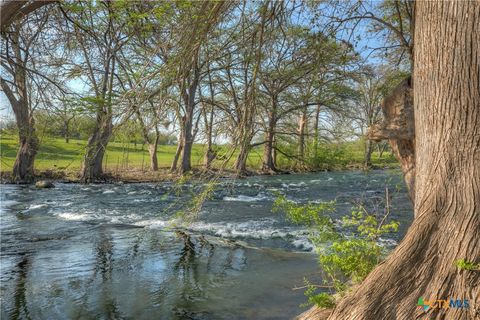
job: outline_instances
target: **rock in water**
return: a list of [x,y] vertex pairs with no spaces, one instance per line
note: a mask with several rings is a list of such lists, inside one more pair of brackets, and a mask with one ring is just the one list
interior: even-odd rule
[[35,183],[35,186],[38,188],[54,188],[55,186],[52,182],[45,180],[40,180]]

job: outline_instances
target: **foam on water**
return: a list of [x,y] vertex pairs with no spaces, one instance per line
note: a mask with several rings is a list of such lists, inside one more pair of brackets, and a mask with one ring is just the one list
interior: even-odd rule
[[306,185],[306,183],[302,181],[298,183],[282,183],[282,187],[287,189],[293,187],[297,188],[300,187],[305,187]]
[[95,219],[92,215],[83,213],[78,213],[66,212],[62,212],[64,213],[60,213],[56,214],[56,216],[64,220],[73,221],[87,221]]
[[153,229],[161,229],[172,226],[173,224],[172,220],[152,219],[148,220],[144,220],[132,223],[134,224],[132,225],[140,226]]
[[226,201],[248,202],[254,202],[268,200],[269,198],[268,196],[262,193],[257,194],[259,195],[253,196],[242,195],[234,196],[227,196],[223,197],[223,200]]
[[40,209],[44,208],[48,206],[49,205],[44,203],[42,204],[34,204],[29,206],[26,210],[28,211]]
[[286,241],[295,247],[302,250],[310,251],[313,247],[308,239],[307,230],[297,229],[287,226],[279,227],[275,225],[277,220],[270,218],[266,218],[258,220],[250,220],[242,222],[217,222],[211,223],[200,221],[192,224],[189,228],[190,231],[196,232],[213,234],[213,235],[226,238],[241,239],[255,239],[259,240],[280,239]]

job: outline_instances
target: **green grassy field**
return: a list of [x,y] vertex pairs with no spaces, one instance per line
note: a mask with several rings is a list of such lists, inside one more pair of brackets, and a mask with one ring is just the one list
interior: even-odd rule
[[[80,168],[86,144],[86,140],[71,140],[67,144],[63,138],[40,137],[40,148],[36,157],[35,166],[37,170],[52,169],[74,171]],[[118,172],[128,169],[149,169],[149,156],[146,146],[142,149],[142,145],[138,144],[118,142],[109,142],[104,159],[105,171]],[[16,134],[2,133],[0,139],[1,163],[1,171],[11,171],[14,162],[18,145]],[[347,152],[336,158],[328,158],[330,166],[339,168],[361,166],[363,159],[363,149],[357,144],[348,145]],[[176,145],[159,145],[157,154],[160,168],[170,168],[176,149]],[[373,152],[372,157],[372,164],[379,167],[396,166],[398,161],[388,152],[384,153],[383,157],[379,158],[378,152]],[[250,152],[247,164],[249,168],[256,170],[261,167],[262,149],[256,148]],[[192,166],[202,166],[206,146],[195,144],[192,151]],[[280,167],[289,168],[293,161],[279,155],[278,163]],[[230,161],[233,165],[234,155]],[[227,151],[225,146],[224,151]]]
[[[86,141],[71,139],[68,144],[61,138],[44,137],[40,139],[40,147],[35,160],[35,168],[39,170],[53,169],[64,170],[79,170],[85,149]],[[117,171],[134,168],[149,168],[149,155],[146,145],[142,150],[142,145],[138,144],[117,142],[109,142],[104,159],[104,166],[107,171]],[[11,134],[2,134],[0,140],[1,162],[1,171],[7,171],[11,170],[14,162],[18,146],[18,140],[16,136]],[[157,154],[159,167],[169,168],[171,164],[176,150],[176,145],[159,145]],[[205,150],[205,146],[201,145],[194,145],[192,152],[192,166],[202,166]],[[253,151],[248,160],[249,167],[258,168],[261,162],[261,153]]]

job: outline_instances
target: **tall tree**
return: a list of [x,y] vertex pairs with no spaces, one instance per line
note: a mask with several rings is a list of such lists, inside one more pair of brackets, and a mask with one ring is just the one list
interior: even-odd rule
[[76,39],[76,45],[72,51],[73,61],[89,88],[88,96],[82,98],[96,115],[96,124],[88,140],[80,173],[80,180],[86,184],[102,178],[103,174],[102,163],[106,148],[112,134],[113,126],[113,98],[115,94],[114,82],[117,65],[117,56],[122,47],[128,42],[129,38],[126,19],[117,19],[121,16],[120,11],[127,7],[116,6],[109,1],[96,3],[77,3],[70,5],[64,5],[63,15],[71,24],[72,28],[68,29],[70,37]]
[[221,22],[225,12],[230,8],[230,3],[224,2],[205,1],[192,4],[188,6],[180,8],[181,13],[176,26],[181,28],[181,33],[177,35],[177,49],[169,64],[175,68],[174,75],[182,101],[180,129],[181,131],[179,145],[179,150],[181,153],[181,160],[179,172],[183,174],[191,170],[191,155],[195,135],[194,132],[199,119],[200,115],[195,116],[195,108],[198,102],[197,95],[204,67],[208,60],[203,58],[202,47],[208,38],[208,34]]
[[[415,5],[415,40],[413,86],[415,121],[416,166],[415,171],[415,218],[405,237],[384,263],[380,264],[358,287],[340,301],[329,319],[418,319],[427,317],[431,319],[475,319],[479,317],[480,291],[480,272],[458,269],[454,263],[460,259],[478,263],[480,258],[480,138],[480,34],[477,29],[480,24],[480,1],[418,1]],[[470,308],[423,308],[415,307],[420,296],[428,300],[445,299],[468,299]]]
[[[235,133],[234,146],[239,149],[234,165],[234,169],[239,176],[245,174],[247,170],[246,166],[247,160],[251,147],[251,142],[255,134],[254,122],[256,114],[256,100],[258,93],[258,79],[261,68],[262,56],[262,52],[265,40],[265,32],[268,25],[270,25],[277,9],[274,2],[267,1],[258,8],[258,21],[253,22],[247,17],[244,4],[240,26],[240,33],[244,41],[243,48],[240,52],[242,56],[240,59],[243,86],[239,97],[231,76],[231,72],[227,70],[228,78],[231,91],[234,96],[234,101],[236,118],[235,123]],[[248,31],[253,25],[253,30]]]
[[18,183],[28,183],[34,180],[34,162],[38,147],[39,141],[36,134],[35,127],[35,122],[33,113],[35,105],[32,78],[34,76],[40,75],[37,71],[33,70],[35,53],[34,48],[35,43],[41,34],[46,24],[48,16],[44,12],[39,14],[33,14],[23,19],[15,19],[2,33],[2,39],[5,45],[2,45],[1,55],[2,61],[1,60],[2,73],[0,77],[0,85],[11,105],[14,113],[18,129],[19,145],[15,162],[13,168],[13,180]]

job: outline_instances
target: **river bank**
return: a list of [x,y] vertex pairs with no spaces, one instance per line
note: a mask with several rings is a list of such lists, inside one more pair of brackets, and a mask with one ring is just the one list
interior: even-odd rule
[[[235,171],[227,169],[221,170],[212,169],[208,170],[201,168],[194,168],[188,175],[188,179],[201,180],[208,180],[221,178],[228,179],[243,178],[253,176],[271,176],[293,174],[304,174],[321,172],[350,171],[359,171],[380,170],[399,169],[398,165],[392,164],[379,166],[374,164],[367,169],[360,164],[354,164],[337,168],[332,168],[309,170],[280,170],[276,172],[265,173],[258,170],[250,170],[240,177]],[[178,181],[185,177],[173,172],[168,168],[161,168],[157,171],[144,170],[135,168],[126,170],[118,171],[107,171],[103,178],[99,179],[96,183],[149,183],[172,182]],[[63,183],[80,183],[79,174],[79,170],[70,170],[48,169],[46,170],[37,170],[34,181],[45,180]],[[0,184],[17,184],[13,181],[11,171],[0,171]]]

